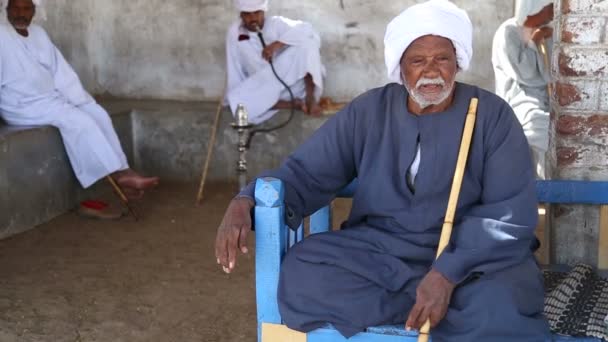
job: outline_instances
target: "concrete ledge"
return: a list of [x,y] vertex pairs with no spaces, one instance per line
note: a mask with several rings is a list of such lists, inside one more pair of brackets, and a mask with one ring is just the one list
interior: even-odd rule
[[[72,209],[85,197],[95,195],[105,183],[86,191],[82,189],[74,176],[57,129],[48,126],[40,127],[9,127],[0,122],[0,238],[4,238],[32,228]],[[217,104],[212,102],[188,102],[172,101],[100,99],[100,104],[110,113],[116,130],[131,165],[135,169],[149,175],[157,175],[169,181],[198,182],[209,142]],[[297,111],[294,118],[288,126],[274,133],[256,135],[248,155],[249,177],[253,176],[266,169],[277,167],[284,158],[325,122],[326,118],[311,118]],[[208,180],[236,180],[237,144],[237,135],[230,125],[233,120],[230,111],[223,109]],[[279,113],[268,124],[273,125],[286,119],[290,112],[284,111]]]
[[22,127],[11,127],[1,126],[0,131],[0,209],[0,239],[21,232],[46,221],[72,208],[82,192],[74,177],[68,162],[62,142],[57,130],[51,127],[28,128]]
[[[49,126],[36,127],[18,126],[7,126],[0,121],[0,239],[25,231],[50,220],[74,208],[80,200],[88,196],[93,196],[99,193],[99,187],[93,187],[87,190],[82,189],[74,175],[70,164],[60,135],[57,129]],[[130,116],[117,114],[113,118],[117,130],[125,142],[124,147],[128,155],[133,150],[130,135]]]
[[[131,108],[134,152],[134,167],[150,175],[157,175],[166,180],[192,182],[198,182],[204,163],[213,125],[217,103],[209,102],[145,101],[122,100],[100,101],[110,111]],[[259,134],[254,137],[248,156],[249,175],[252,177],[264,170],[277,167],[285,157],[295,149],[326,121],[328,117],[312,118],[296,110],[294,118],[288,126],[269,134]],[[232,113],[225,107],[222,112],[215,145],[213,159],[210,165],[208,180],[217,181],[236,180],[236,164],[238,159],[237,144],[237,135],[230,125],[233,121]],[[271,120],[264,125],[275,125],[287,119],[290,111],[281,111]]]

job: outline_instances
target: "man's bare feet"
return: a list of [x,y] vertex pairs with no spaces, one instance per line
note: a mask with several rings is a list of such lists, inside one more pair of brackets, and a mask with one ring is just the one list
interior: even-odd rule
[[158,185],[159,181],[159,177],[145,177],[140,175],[131,169],[127,169],[114,173],[113,175],[117,183],[122,187],[130,188],[136,190],[144,190],[152,188]]
[[318,102],[316,100],[313,94],[306,96],[305,102],[303,102],[302,107],[302,111],[311,116],[315,117],[319,117],[322,113],[322,109]]
[[307,114],[314,117],[319,117],[322,113],[322,108],[316,100],[314,95],[315,85],[312,76],[307,73],[304,79],[306,87],[306,94],[304,103],[301,109]]
[[272,109],[281,110],[289,110],[294,106],[296,110],[302,110],[303,105],[303,101],[300,99],[294,99],[294,100],[293,104],[291,101],[280,100],[274,105]]
[[142,199],[144,194],[144,190],[140,190],[127,187],[125,187],[120,190],[122,190],[124,195],[130,200],[138,200]]

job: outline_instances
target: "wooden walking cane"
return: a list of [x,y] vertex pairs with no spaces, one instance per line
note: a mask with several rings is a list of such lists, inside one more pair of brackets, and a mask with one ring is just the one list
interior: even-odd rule
[[107,177],[106,177],[115,192],[125,206],[133,217],[134,217],[135,221],[139,221],[139,217],[132,206],[130,204],[128,199],[124,193],[121,188],[116,182],[109,174]]
[[213,149],[215,144],[216,136],[220,121],[220,116],[222,109],[227,87],[227,79],[226,79],[221,97],[219,99],[213,126],[206,157],[196,200],[196,205],[200,205],[202,201],[204,188],[205,183],[208,172],[209,164],[213,154]]
[[[455,213],[467,161],[476,119],[478,99],[472,97],[466,119],[458,157],[450,194],[446,213],[440,237],[436,258],[440,256],[450,241]],[[420,330],[418,340],[418,342],[428,342],[430,329],[430,320],[427,320]]]
[[[549,58],[545,44],[545,43],[544,39],[538,46],[541,54],[543,57],[544,64],[546,69],[550,73],[550,64]],[[552,96],[552,87],[551,82],[548,82],[547,87],[548,94],[550,99]]]

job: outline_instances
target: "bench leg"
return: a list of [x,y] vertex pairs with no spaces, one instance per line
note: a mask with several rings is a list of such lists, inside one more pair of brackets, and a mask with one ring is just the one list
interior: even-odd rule
[[608,205],[601,205],[600,208],[599,231],[598,252],[598,268],[603,270],[608,269]]
[[538,224],[536,228],[536,235],[541,243],[539,250],[535,253],[540,263],[546,265],[550,263],[551,243],[551,229],[548,223],[549,206],[545,204],[539,204],[538,209],[538,213],[539,217]]

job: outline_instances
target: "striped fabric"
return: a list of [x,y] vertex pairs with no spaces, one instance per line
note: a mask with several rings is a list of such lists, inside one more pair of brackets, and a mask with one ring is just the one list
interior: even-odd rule
[[591,266],[578,264],[568,272],[543,271],[546,291],[545,306],[545,314],[548,319],[552,332],[562,335],[580,337],[593,337],[608,340],[608,330],[605,320],[608,315],[608,280],[597,275]]

